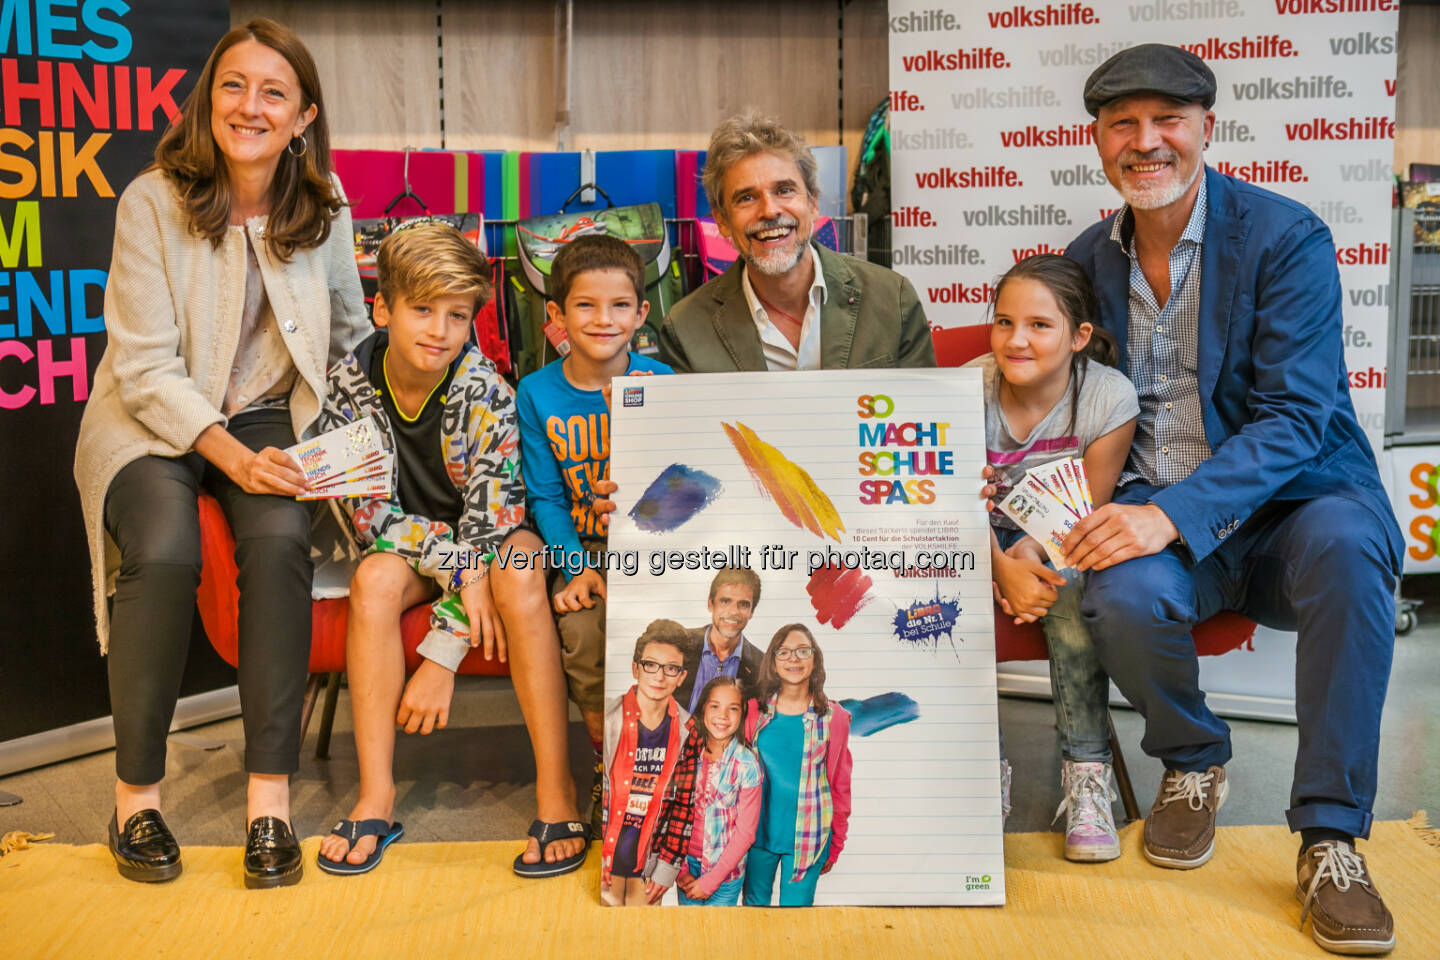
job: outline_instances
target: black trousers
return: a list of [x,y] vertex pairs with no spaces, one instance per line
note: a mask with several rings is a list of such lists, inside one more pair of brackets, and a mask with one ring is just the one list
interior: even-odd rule
[[[189,646],[201,565],[197,496],[202,487],[216,496],[235,535],[239,594],[239,688],[246,745],[245,768],[250,773],[288,774],[298,770],[301,708],[307,679],[311,634],[310,505],[287,497],[247,494],[216,467],[195,453],[176,459],[148,456],[126,465],[111,483],[105,505],[105,527],[118,546],[122,559],[112,611],[108,666],[109,687],[115,731],[117,777],[136,786],[158,783],[165,773],[166,739],[177,701]],[[295,443],[288,409],[247,412],[231,419],[229,432],[255,451],[267,446],[285,447]]]

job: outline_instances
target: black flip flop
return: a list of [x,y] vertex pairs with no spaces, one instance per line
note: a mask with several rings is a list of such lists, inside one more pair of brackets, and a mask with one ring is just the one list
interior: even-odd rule
[[355,864],[346,860],[334,861],[317,852],[316,863],[321,870],[335,875],[353,875],[366,873],[378,866],[388,846],[403,836],[403,826],[398,821],[392,824],[383,819],[376,818],[359,821],[340,820],[329,833],[348,839],[350,851],[362,836],[374,836],[378,838],[375,850],[361,863]]
[[[514,859],[513,868],[515,875],[527,878],[538,878],[558,876],[574,871],[582,865],[588,853],[591,837],[590,826],[579,821],[547,822],[535,819],[526,833],[537,840],[542,858],[540,862],[528,863],[523,860],[523,852]],[[582,850],[568,858],[554,862],[545,862],[543,858],[546,847],[553,841],[580,837],[586,842]]]

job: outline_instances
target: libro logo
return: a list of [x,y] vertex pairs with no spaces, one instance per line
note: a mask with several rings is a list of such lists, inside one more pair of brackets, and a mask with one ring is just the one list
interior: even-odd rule
[[622,403],[623,407],[642,407],[644,404],[644,387],[628,387],[623,389]]

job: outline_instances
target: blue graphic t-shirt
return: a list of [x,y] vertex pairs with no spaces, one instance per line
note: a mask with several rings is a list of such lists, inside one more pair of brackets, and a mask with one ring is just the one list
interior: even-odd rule
[[[581,551],[580,537],[602,537],[605,529],[593,508],[593,482],[609,477],[609,412],[601,390],[582,390],[572,385],[563,373],[563,361],[558,360],[525,377],[519,385],[517,405],[521,434],[521,462],[530,513],[547,545],[562,547],[568,553]],[[627,372],[673,373],[667,365],[632,352]],[[572,577],[581,571],[577,566],[566,571]]]
[[631,777],[628,804],[622,814],[623,819],[612,863],[612,874],[620,876],[642,876],[644,863],[638,848],[641,829],[650,804],[655,801],[656,786],[666,763],[671,720],[668,710],[664,719],[655,730],[647,729],[642,723],[638,723],[637,744]]

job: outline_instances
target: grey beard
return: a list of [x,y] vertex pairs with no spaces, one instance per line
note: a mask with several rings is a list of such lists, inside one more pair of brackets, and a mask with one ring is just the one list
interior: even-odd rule
[[1197,163],[1193,175],[1183,183],[1176,181],[1174,185],[1162,192],[1125,190],[1120,190],[1122,197],[1131,208],[1141,210],[1151,210],[1164,208],[1180,199],[1190,188],[1204,169],[1203,157],[1202,162]]
[[744,258],[747,264],[758,272],[764,275],[774,277],[786,274],[795,268],[806,253],[810,238],[806,238],[805,242],[798,245],[793,255],[765,259],[757,257],[753,254],[747,254]]

